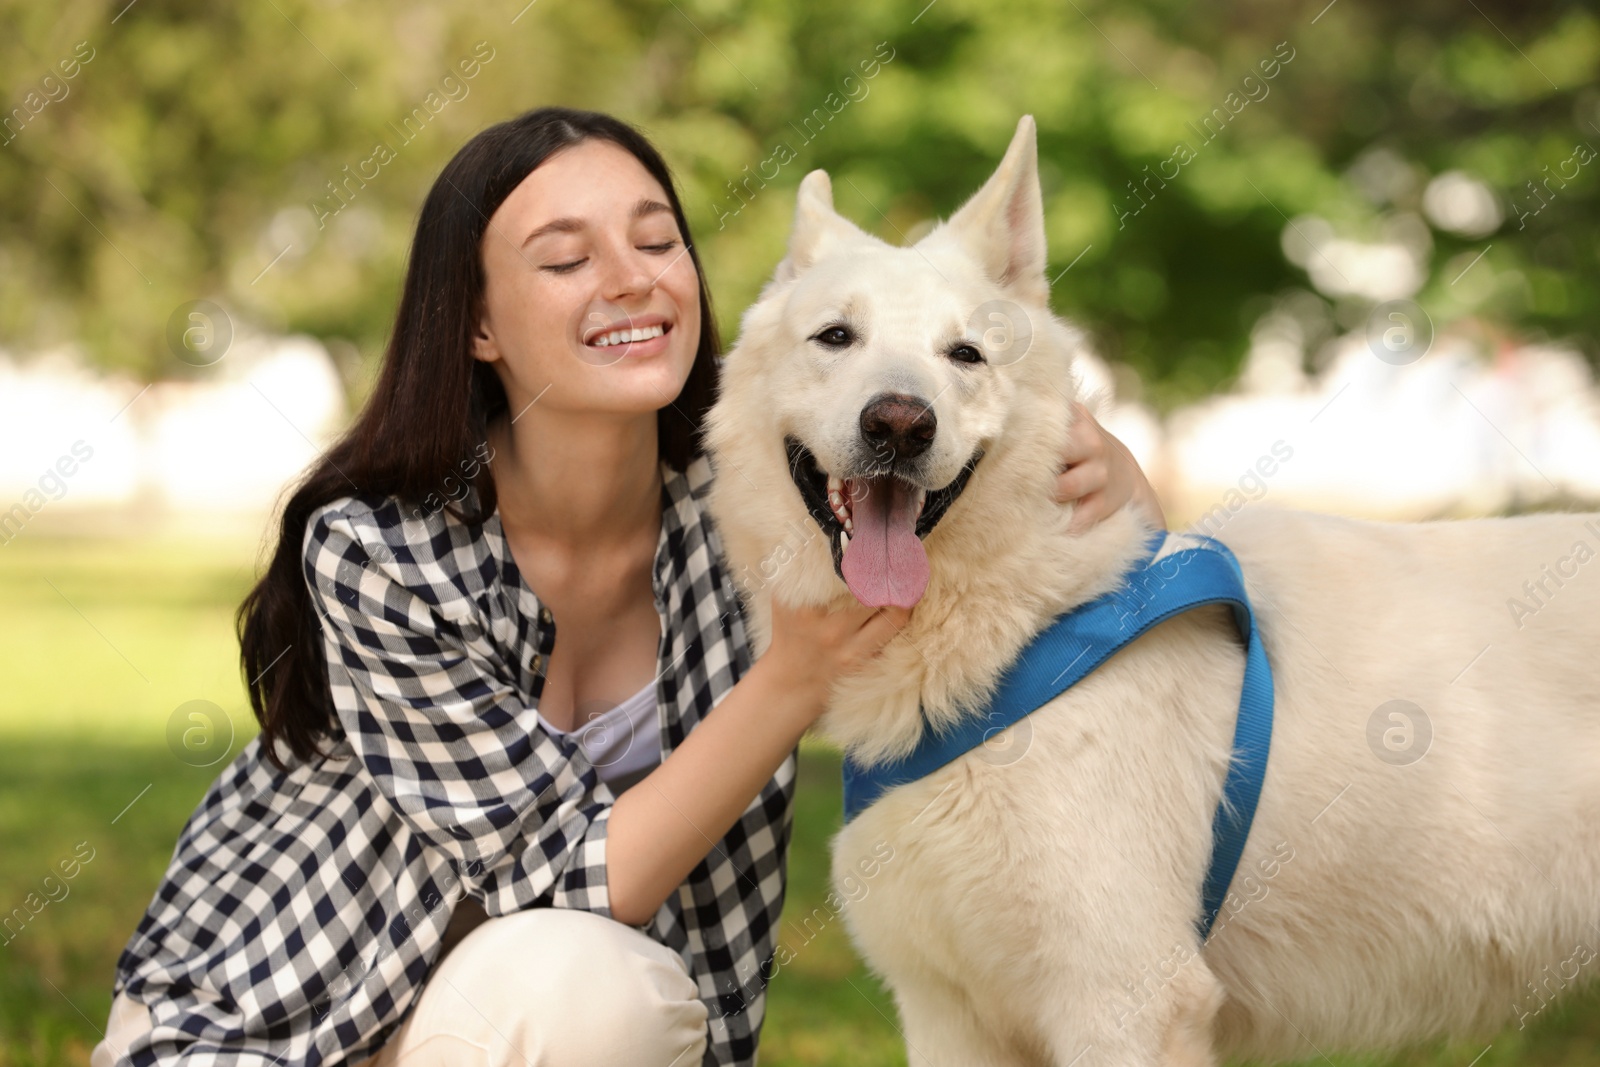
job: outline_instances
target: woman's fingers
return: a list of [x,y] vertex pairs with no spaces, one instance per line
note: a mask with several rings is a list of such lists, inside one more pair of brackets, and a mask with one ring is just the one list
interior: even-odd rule
[[1070,428],[1063,458],[1067,467],[1056,476],[1055,501],[1061,504],[1073,504],[1075,509],[1069,528],[1072,533],[1081,533],[1115,512],[1131,501],[1144,509],[1157,526],[1166,527],[1165,517],[1157,497],[1144,472],[1127,446],[1103,428],[1082,403],[1073,402],[1077,417]]
[[1111,513],[1105,493],[1095,492],[1079,497],[1075,504],[1073,515],[1068,527],[1069,533],[1079,534],[1090,528]]
[[890,606],[879,609],[868,609],[872,614],[852,637],[850,654],[851,664],[850,671],[858,668],[876,656],[909,622],[911,609]]
[[1104,458],[1106,445],[1102,429],[1085,406],[1075,401],[1074,406],[1077,416],[1069,428],[1062,459],[1064,465],[1069,466],[1093,459]]
[[1082,461],[1057,475],[1055,497],[1057,503],[1066,504],[1085,496],[1098,492],[1106,486],[1109,478],[1108,466],[1103,459]]
[[888,606],[877,610],[866,622],[861,631],[863,636],[884,644],[909,623],[912,609],[892,606]]

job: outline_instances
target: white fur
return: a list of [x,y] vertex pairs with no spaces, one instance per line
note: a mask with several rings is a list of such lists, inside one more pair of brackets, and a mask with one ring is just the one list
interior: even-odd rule
[[[1527,1023],[1547,998],[1600,968],[1600,567],[1580,569],[1519,629],[1506,603],[1579,541],[1600,542],[1600,516],[1552,514],[1404,526],[1255,506],[1216,533],[1239,557],[1275,677],[1277,719],[1263,799],[1225,912],[1202,952],[1193,930],[1243,672],[1243,649],[1225,608],[1197,609],[1159,625],[1072,689],[1008,731],[1009,748],[981,747],[923,780],[892,790],[836,836],[833,869],[852,939],[894,991],[914,1064],[1210,1065],[1232,1055],[1284,1059]],[[925,539],[932,577],[908,627],[868,669],[838,684],[819,729],[866,765],[909,752],[925,729],[971,712],[1026,641],[1056,615],[1113,587],[1150,531],[1126,508],[1076,537],[1051,488],[1069,424],[1075,330],[1049,314],[1032,120],[1025,117],[997,174],[953,217],[911,248],[892,248],[837,218],[821,171],[803,181],[790,253],[745,319],[706,429],[716,474],[710,502],[728,559],[748,598],[756,653],[769,643],[771,601],[841,605],[850,597],[787,472],[781,437],[798,434],[825,467],[847,441],[864,399],[887,387],[936,397],[938,469],[952,476],[975,445],[987,450],[965,491]],[[994,299],[1025,307],[1034,335],[1026,357],[1003,366],[957,367],[940,353],[977,307]],[[1410,766],[1384,762],[1368,744],[1369,718],[1393,699],[1415,702],[1432,723],[1432,746]],[[828,315],[845,306],[867,328],[864,344],[841,355],[806,341]]]

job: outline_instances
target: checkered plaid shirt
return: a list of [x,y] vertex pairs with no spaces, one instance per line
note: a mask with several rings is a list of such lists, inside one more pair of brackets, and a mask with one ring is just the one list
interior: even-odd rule
[[[403,518],[400,501],[355,494],[314,511],[303,541],[303,568],[319,617],[340,734],[327,757],[272,768],[257,736],[220,774],[185,827],[155,897],[119,960],[115,989],[149,1006],[154,1026],[118,1064],[337,1064],[369,1056],[395,1029],[429,977],[456,900],[469,894],[493,917],[537,906],[580,908],[609,917],[605,837],[614,796],[574,740],[547,733],[535,715],[555,634],[552,621],[515,566],[496,512],[472,526],[445,515]],[[736,823],[641,929],[681,954],[710,1012],[705,1066],[754,1064],[785,883],[797,756],[793,751]],[[711,471],[703,456],[680,473],[663,464],[662,524],[652,575],[661,620],[658,692],[661,750],[668,755],[750,667],[744,617],[703,502]]]

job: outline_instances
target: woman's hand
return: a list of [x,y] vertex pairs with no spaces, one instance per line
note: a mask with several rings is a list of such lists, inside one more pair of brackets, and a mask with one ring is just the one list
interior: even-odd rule
[[712,842],[722,838],[771,779],[824,710],[833,680],[869,662],[909,619],[911,608],[867,608],[851,599],[849,606],[833,612],[818,607],[790,608],[774,599],[772,606],[772,641],[735,686],[643,780],[623,791],[613,805],[605,856],[612,917],[630,926],[644,926],[708,852]]
[[1063,454],[1063,469],[1057,478],[1056,501],[1063,504],[1076,502],[1075,512],[1069,528],[1072,533],[1082,533],[1132,500],[1144,509],[1148,517],[1159,527],[1165,528],[1166,521],[1158,499],[1140,467],[1125,445],[1103,428],[1083,404],[1074,402],[1077,417],[1070,428],[1067,446]]
[[871,608],[852,601],[847,607],[832,611],[817,606],[791,607],[774,598],[772,605],[772,639],[760,659],[778,677],[785,688],[804,695],[813,719],[823,712],[833,681],[865,666],[909,621],[912,609],[895,607]]

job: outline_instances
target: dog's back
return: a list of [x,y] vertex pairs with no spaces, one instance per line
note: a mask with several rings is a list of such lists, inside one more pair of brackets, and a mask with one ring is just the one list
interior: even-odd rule
[[[1600,563],[1586,567],[1600,541],[1600,516],[1562,515],[1404,525],[1253,507],[1213,534],[1237,554],[1273,670],[1277,717],[1263,797],[1226,905],[1203,952],[1188,948],[1220,782],[1220,748],[1231,734],[1243,661],[1232,619],[1218,606],[1168,619],[1011,731],[1022,731],[994,753],[980,750],[877,801],[835,839],[835,877],[856,869],[874,846],[892,842],[896,857],[845,917],[859,947],[895,981],[908,1028],[961,1032],[933,991],[963,985],[974,1010],[963,1025],[981,1040],[1052,1049],[1062,1063],[1089,1042],[1098,1062],[1134,1062],[1158,1040],[1172,1064],[1209,1064],[1234,1055],[1284,1060],[1336,1049],[1368,1049],[1528,1022],[1554,997],[1589,978],[1600,950],[1600,822]],[[1532,582],[1541,603],[1530,617],[1506,602],[1534,604],[1523,584]]]
[[1295,853],[1259,894],[1219,930],[1204,955],[1230,998],[1218,1019],[1218,1051],[1231,1054],[1311,1053],[1311,1047],[1389,1044],[1432,1033],[1525,1024],[1559,993],[1592,977],[1600,942],[1600,585],[1600,515],[1557,514],[1402,525],[1262,508],[1245,510],[1215,534],[1239,557],[1274,672],[1278,716],[1267,781],[1244,866],[1274,842],[1289,841]]

